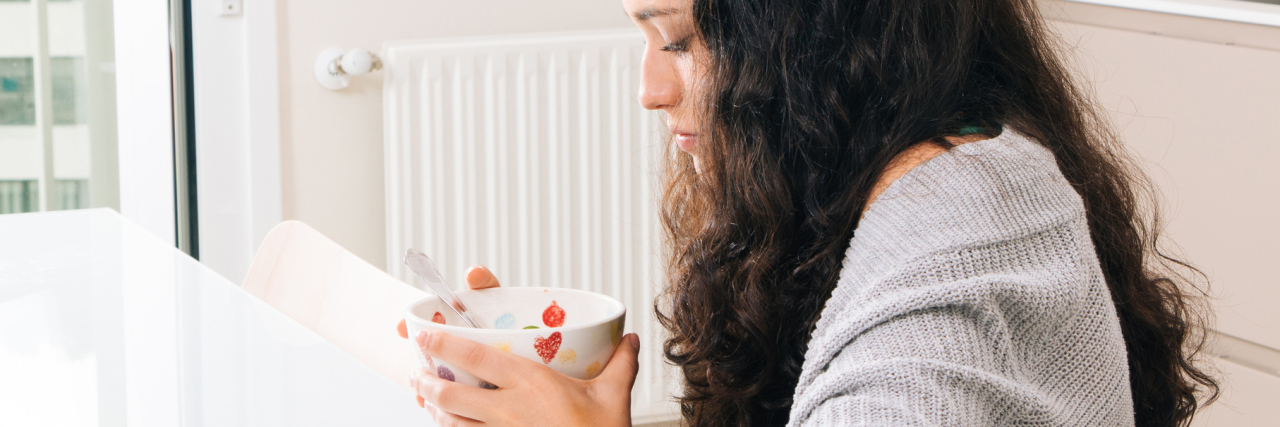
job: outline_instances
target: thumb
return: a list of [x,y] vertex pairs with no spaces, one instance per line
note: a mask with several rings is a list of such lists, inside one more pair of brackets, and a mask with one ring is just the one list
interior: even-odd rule
[[407,339],[408,337],[406,322],[405,320],[401,319],[397,325],[397,332],[400,337]]
[[639,336],[633,333],[624,336],[608,363],[605,369],[596,380],[614,383],[626,384],[628,390],[633,386],[638,372]]

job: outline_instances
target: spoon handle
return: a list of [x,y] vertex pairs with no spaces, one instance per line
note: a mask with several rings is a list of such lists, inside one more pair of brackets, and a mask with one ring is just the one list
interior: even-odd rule
[[452,292],[450,288],[435,268],[433,263],[429,257],[420,251],[413,249],[408,249],[404,262],[415,275],[429,286],[435,294],[439,297],[469,326],[473,328],[480,328],[472,317],[466,307],[458,296]]

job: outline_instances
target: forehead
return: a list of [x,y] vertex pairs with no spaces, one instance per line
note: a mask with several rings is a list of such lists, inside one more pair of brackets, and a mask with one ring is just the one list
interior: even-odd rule
[[633,20],[640,21],[686,13],[691,7],[693,0],[623,0],[623,6],[627,13]]

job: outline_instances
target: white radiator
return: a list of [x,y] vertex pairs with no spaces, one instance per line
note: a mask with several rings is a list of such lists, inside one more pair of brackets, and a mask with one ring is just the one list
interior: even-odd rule
[[653,301],[663,281],[657,216],[655,171],[662,137],[658,116],[641,108],[636,100],[644,42],[639,32],[613,30],[478,38],[388,42],[383,49],[388,272],[410,283],[415,283],[400,261],[407,248],[419,248],[433,257],[446,278],[460,284],[466,268],[474,264],[488,265],[506,286],[551,286],[584,289],[615,296],[628,307],[627,331],[638,333],[642,339],[641,368],[633,394],[633,417],[637,423],[675,418],[673,371],[661,361],[662,330],[653,318]]

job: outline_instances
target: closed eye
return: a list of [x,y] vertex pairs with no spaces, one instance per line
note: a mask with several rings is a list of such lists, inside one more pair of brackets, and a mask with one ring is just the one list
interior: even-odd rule
[[661,48],[659,50],[666,52],[683,52],[687,50],[689,38],[685,38],[674,42],[669,43]]

